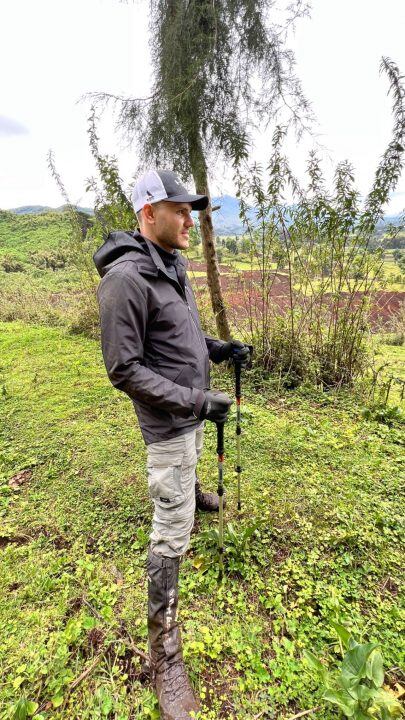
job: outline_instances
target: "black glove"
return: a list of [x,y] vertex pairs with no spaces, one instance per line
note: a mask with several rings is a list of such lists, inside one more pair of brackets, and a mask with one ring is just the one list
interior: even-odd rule
[[233,401],[227,394],[219,391],[207,391],[205,394],[205,401],[200,413],[200,419],[206,419],[213,422],[222,423],[226,422],[229,409]]
[[237,340],[233,340],[225,343],[220,349],[220,361],[229,360],[233,364],[240,364],[243,368],[249,365],[251,359],[251,355],[253,351],[253,347]]

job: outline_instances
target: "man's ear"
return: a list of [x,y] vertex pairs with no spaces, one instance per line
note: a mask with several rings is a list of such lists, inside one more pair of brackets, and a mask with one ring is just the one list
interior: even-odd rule
[[155,222],[155,210],[152,204],[145,204],[142,209],[142,218],[144,223],[147,224],[154,224]]

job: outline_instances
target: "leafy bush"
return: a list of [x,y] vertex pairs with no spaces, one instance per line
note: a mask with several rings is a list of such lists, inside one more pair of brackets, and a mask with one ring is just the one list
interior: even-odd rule
[[[252,272],[241,277],[237,288],[242,292],[245,322],[235,320],[256,350],[256,363],[284,376],[286,385],[293,386],[299,381],[310,379],[326,387],[349,385],[364,374],[367,364],[367,339],[369,310],[375,288],[382,279],[383,251],[373,245],[375,228],[383,214],[383,208],[401,174],[405,141],[405,94],[398,68],[389,59],[382,59],[382,68],[388,75],[393,96],[394,125],[392,138],[377,168],[373,185],[361,209],[359,192],[354,187],[353,169],[347,160],[336,167],[333,189],[327,193],[319,159],[313,151],[308,160],[308,187],[300,187],[282,150],[286,129],[277,128],[273,137],[273,149],[268,168],[269,182],[264,183],[262,167],[253,164],[244,175],[239,169],[236,175],[242,217],[249,236]],[[293,196],[292,204],[286,205],[286,190]],[[252,200],[255,208],[254,219],[251,210]]]
[[388,406],[382,403],[378,403],[362,409],[362,417],[367,420],[373,420],[387,425],[392,426],[395,421],[400,422],[404,420],[404,414],[399,406]]
[[400,307],[398,311],[392,318],[389,325],[390,336],[387,337],[385,341],[387,344],[399,346],[403,345],[405,341],[405,302],[402,302]]
[[68,260],[67,254],[59,250],[60,251],[45,251],[38,253],[33,253],[31,256],[31,262],[35,265],[40,268],[46,269],[50,269],[54,271],[65,268]]
[[97,337],[99,330],[98,307],[96,297],[96,290],[99,280],[92,258],[95,251],[106,238],[109,232],[118,228],[134,228],[137,224],[136,216],[129,200],[122,188],[116,159],[100,153],[96,128],[96,115],[93,107],[90,115],[88,128],[90,149],[96,162],[99,178],[89,178],[86,190],[92,190],[95,194],[95,219],[89,219],[87,215],[80,212],[70,203],[68,195],[61,178],[56,169],[53,154],[49,153],[48,162],[51,173],[57,184],[66,203],[66,208],[70,215],[72,228],[71,238],[66,248],[71,261],[79,271],[82,298],[76,310],[76,315],[70,326],[72,333],[81,333],[90,337]]
[[[228,571],[244,577],[251,563],[256,557],[255,547],[260,540],[260,531],[257,523],[250,524],[244,527],[240,526],[236,529],[232,523],[228,523],[224,528],[224,561]],[[219,545],[219,535],[218,530],[214,528],[201,533],[198,539],[199,553],[194,563],[195,567],[204,572],[211,566],[214,561],[217,566],[220,560]]]
[[24,289],[24,295],[17,289],[12,288],[6,291],[0,290],[0,320],[8,322],[18,320],[30,323],[42,323],[52,326],[58,326],[64,324],[66,317],[66,304],[63,300],[52,302],[49,293],[37,290],[30,292]]
[[392,691],[383,687],[384,678],[383,659],[376,643],[358,643],[354,640],[343,626],[335,625],[346,650],[338,672],[329,672],[323,663],[310,651],[304,651],[304,658],[308,666],[315,676],[320,679],[324,688],[323,699],[334,706],[337,706],[343,715],[354,720],[366,720],[370,718],[377,720],[388,720],[402,716],[402,706]]
[[74,313],[72,315],[69,325],[69,329],[72,334],[82,334],[88,337],[95,338],[99,338],[100,331],[98,306],[95,295],[95,291],[89,290],[82,294],[79,300]]
[[3,269],[7,273],[24,272],[25,268],[22,262],[18,261],[14,256],[7,255],[2,258],[0,262]]

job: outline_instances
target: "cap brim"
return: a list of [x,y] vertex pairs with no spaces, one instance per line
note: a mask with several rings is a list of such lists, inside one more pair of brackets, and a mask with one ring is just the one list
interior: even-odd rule
[[193,210],[202,210],[206,209],[209,203],[209,196],[185,194],[165,198],[165,201],[172,202],[182,202],[191,204]]

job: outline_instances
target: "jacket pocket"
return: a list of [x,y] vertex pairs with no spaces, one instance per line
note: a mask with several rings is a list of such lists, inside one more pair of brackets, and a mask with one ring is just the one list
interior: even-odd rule
[[194,367],[190,364],[180,363],[178,360],[172,363],[157,361],[154,363],[148,363],[148,367],[161,376],[169,380],[185,387],[191,387],[197,373]]

